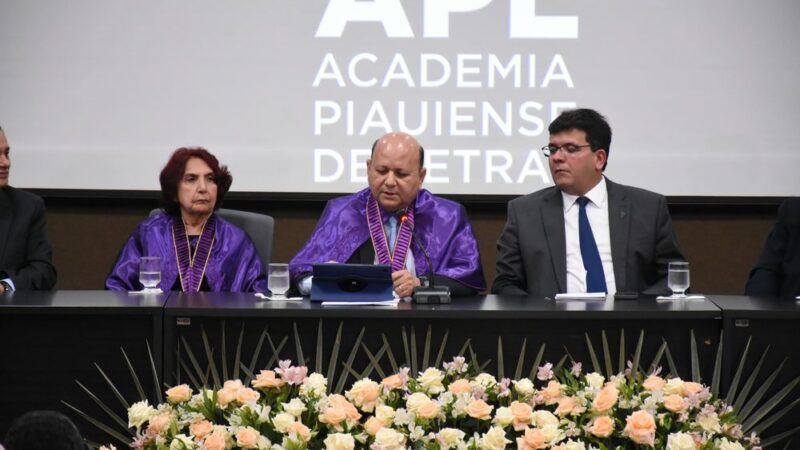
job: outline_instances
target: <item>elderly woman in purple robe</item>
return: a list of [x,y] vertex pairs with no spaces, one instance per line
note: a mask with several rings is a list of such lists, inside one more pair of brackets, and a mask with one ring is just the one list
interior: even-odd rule
[[263,292],[267,290],[267,281],[264,268],[254,245],[244,231],[215,214],[232,182],[232,177],[226,166],[220,166],[216,157],[203,148],[179,148],[172,156],[161,172],[160,179],[164,212],[151,217],[139,225],[127,241],[114,268],[104,283],[107,289],[121,291],[141,290],[143,286],[139,281],[139,259],[143,256],[157,256],[161,258],[161,280],[159,286],[161,290],[233,292]]

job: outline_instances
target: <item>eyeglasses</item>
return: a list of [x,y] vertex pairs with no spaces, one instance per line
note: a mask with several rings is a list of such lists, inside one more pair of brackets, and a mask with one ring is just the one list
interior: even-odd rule
[[558,151],[561,150],[565,151],[567,155],[571,155],[580,152],[582,148],[591,147],[591,144],[578,145],[570,144],[565,144],[561,146],[549,145],[544,146],[541,150],[546,157],[549,157],[554,154]]

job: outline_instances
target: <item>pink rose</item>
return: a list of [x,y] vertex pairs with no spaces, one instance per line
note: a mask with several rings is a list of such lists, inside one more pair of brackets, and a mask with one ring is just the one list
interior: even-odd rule
[[235,435],[236,439],[237,445],[245,449],[252,449],[257,448],[257,442],[260,435],[258,431],[250,427],[245,427],[238,430]]
[[286,427],[286,433],[289,434],[294,433],[299,437],[301,441],[305,442],[309,442],[311,435],[310,429],[301,422],[293,422]]
[[468,405],[466,409],[468,415],[474,418],[481,420],[486,420],[490,418],[490,415],[494,407],[489,405],[484,401],[480,399],[476,399],[471,401]]
[[171,414],[167,413],[163,413],[149,420],[148,434],[160,434],[167,430],[172,420]]
[[656,375],[650,375],[643,383],[643,387],[647,390],[651,392],[657,390],[661,390],[667,382],[664,379]]
[[604,415],[596,418],[593,423],[589,430],[590,433],[596,436],[604,438],[609,437],[614,430],[614,421],[609,417]]
[[189,386],[185,384],[180,385],[176,386],[169,389],[166,392],[168,402],[173,404],[187,401],[191,398],[192,394],[192,390]]
[[546,444],[545,437],[541,430],[534,428],[527,428],[523,436],[516,439],[518,447],[518,450],[537,450],[546,448]]
[[438,404],[432,401],[429,401],[424,403],[418,407],[416,412],[417,416],[426,419],[432,419],[438,416],[440,409]]
[[703,389],[703,385],[699,383],[693,382],[684,382],[682,385],[682,395],[687,398],[689,395],[698,393]]
[[608,411],[616,404],[618,397],[618,388],[612,383],[607,383],[598,393],[592,404],[593,410],[599,413],[604,413]]
[[471,393],[471,387],[469,381],[466,379],[457,379],[452,382],[448,387],[448,391],[456,395],[466,393]]
[[652,415],[646,411],[640,410],[635,412],[626,418],[626,422],[627,424],[624,431],[630,438],[630,439],[639,444],[652,446],[654,444],[656,424]]
[[286,383],[281,379],[276,377],[275,371],[269,370],[261,370],[259,374],[255,377],[257,378],[250,383],[256,388],[269,389],[274,388],[278,388],[282,387]]
[[530,424],[533,411],[531,406],[529,404],[516,401],[511,403],[509,408],[513,416],[513,427],[516,431],[520,431],[526,428],[526,426]]
[[550,380],[545,388],[539,391],[544,400],[545,404],[554,404],[561,395],[561,390],[562,386],[558,381],[554,380]]
[[201,420],[191,424],[189,430],[191,435],[195,437],[196,440],[201,440],[213,431],[213,427],[212,423],[206,420]]
[[225,450],[226,446],[226,438],[222,433],[218,432],[214,432],[206,437],[203,443],[205,450]]
[[675,394],[664,397],[663,402],[665,408],[670,411],[675,413],[679,413],[683,411],[685,407],[684,400],[682,396]]

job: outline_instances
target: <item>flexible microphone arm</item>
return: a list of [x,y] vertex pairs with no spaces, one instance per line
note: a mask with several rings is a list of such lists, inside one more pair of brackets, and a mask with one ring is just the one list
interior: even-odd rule
[[[451,303],[451,297],[449,287],[445,286],[440,288],[435,287],[434,274],[432,262],[427,251],[420,241],[417,237],[415,227],[411,230],[412,241],[416,242],[417,246],[422,252],[426,260],[428,267],[428,274],[429,286],[419,286],[414,288],[414,292],[413,299],[415,303],[424,304],[430,304]],[[404,210],[400,216],[400,220],[401,224],[407,222],[408,217]]]

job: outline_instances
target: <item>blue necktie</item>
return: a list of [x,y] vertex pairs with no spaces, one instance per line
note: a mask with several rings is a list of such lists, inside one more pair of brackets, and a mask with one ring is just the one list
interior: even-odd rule
[[580,206],[579,213],[579,236],[580,246],[584,267],[586,271],[586,284],[587,292],[607,292],[607,288],[605,280],[604,271],[599,253],[586,212],[586,206],[589,201],[587,197],[581,197],[577,200]]
[[392,215],[388,221],[389,228],[388,235],[388,245],[391,252],[394,248],[395,243],[397,236],[397,220],[396,216]]

